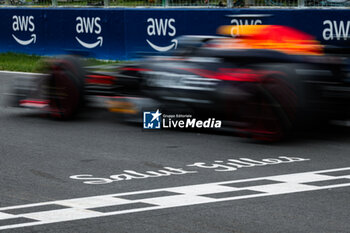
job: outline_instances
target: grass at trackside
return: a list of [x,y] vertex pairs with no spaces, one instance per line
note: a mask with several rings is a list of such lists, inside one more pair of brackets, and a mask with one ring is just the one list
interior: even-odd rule
[[[0,53],[0,70],[14,71],[29,72],[40,72],[44,69],[42,69],[43,65],[43,60],[48,57],[43,57],[35,55],[31,55],[23,54],[9,52],[7,53]],[[88,64],[91,65],[101,65],[105,64],[116,63],[116,61],[106,61],[94,59],[88,59]]]
[[18,71],[29,72],[38,72],[40,68],[39,69],[41,62],[41,57],[36,55],[29,55],[13,53],[0,53],[0,70]]

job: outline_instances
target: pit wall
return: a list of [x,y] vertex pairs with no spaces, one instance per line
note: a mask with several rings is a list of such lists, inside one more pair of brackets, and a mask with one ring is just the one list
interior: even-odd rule
[[[133,9],[123,8],[119,9],[107,8],[37,8],[33,9],[25,8],[1,8],[0,13],[0,52],[16,52],[43,55],[53,55],[62,54],[71,51],[87,53],[96,58],[114,60],[125,60],[134,58],[137,52],[160,52],[175,49],[177,45],[176,37],[183,35],[215,35],[217,28],[221,25],[266,24],[288,25],[313,35],[324,44],[328,44],[344,46],[350,45],[350,9],[219,9]],[[233,34],[240,33],[234,30]]]

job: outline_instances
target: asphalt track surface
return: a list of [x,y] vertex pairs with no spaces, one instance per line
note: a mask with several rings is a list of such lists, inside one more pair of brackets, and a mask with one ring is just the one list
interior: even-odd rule
[[[31,110],[2,107],[0,107],[0,232],[134,232],[226,232],[237,233],[304,232],[331,233],[350,232],[350,129],[346,127],[334,127],[299,133],[287,141],[273,144],[257,142],[233,136],[228,132],[187,132],[179,130],[165,130],[143,131],[141,125],[121,123],[115,115],[104,110],[95,111],[89,110],[73,121],[65,122],[43,118],[40,113]],[[230,159],[248,158],[257,161],[268,158],[278,158],[282,156],[303,158],[299,161],[239,168],[229,171],[211,168],[213,164],[224,164]],[[126,179],[119,175],[131,170],[143,175],[147,171],[167,170],[166,166],[192,172],[164,176],[139,179]],[[85,180],[77,180],[69,177],[82,174],[103,178],[110,181],[112,175],[119,180],[105,184],[84,184]],[[0,73],[0,91],[5,94],[13,77],[20,75]],[[189,166],[200,162],[208,168]],[[245,182],[243,189],[235,184]],[[2,103],[5,97],[1,94]],[[29,222],[28,226],[20,225]]]

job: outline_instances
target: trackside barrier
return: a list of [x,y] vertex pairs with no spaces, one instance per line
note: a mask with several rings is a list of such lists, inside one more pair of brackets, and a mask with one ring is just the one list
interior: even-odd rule
[[[183,35],[215,35],[217,28],[221,25],[274,24],[291,26],[314,35],[317,39],[326,44],[345,46],[350,46],[350,10],[342,9],[221,9],[148,9],[78,8],[59,9],[53,8],[2,8],[0,12],[0,52],[16,52],[43,55],[53,55],[62,54],[68,51],[88,52],[91,56],[102,59],[119,60],[125,60],[133,58],[138,51],[161,53],[175,49],[177,45],[176,37]],[[232,31],[233,36],[240,31]]]

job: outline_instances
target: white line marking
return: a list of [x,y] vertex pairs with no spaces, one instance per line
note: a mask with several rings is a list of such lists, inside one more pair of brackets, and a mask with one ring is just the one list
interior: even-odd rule
[[214,183],[210,184],[209,182],[209,184],[191,185],[190,189],[188,186],[186,186],[176,187],[167,189],[167,191],[182,193],[186,193],[192,195],[202,195],[209,194],[213,193],[213,189],[217,193],[234,191],[235,190],[239,190],[241,189],[225,186],[219,186]]
[[[325,180],[328,176],[316,174],[311,173],[306,175],[302,173],[297,174],[283,175],[277,176],[273,179],[275,180],[285,182],[292,182],[296,183],[301,182],[315,182]],[[337,179],[337,177],[334,177],[334,179]]]
[[48,223],[61,222],[66,221],[70,221],[74,215],[74,219],[79,220],[77,219],[82,219],[98,217],[101,216],[99,212],[92,211],[84,209],[73,208],[69,208],[67,209],[62,209],[59,211],[55,210],[49,211],[45,211],[33,213],[23,214],[22,217],[30,218],[33,219]]
[[[320,173],[343,171],[350,171],[350,167],[316,171],[273,176],[256,178],[194,185],[130,192],[71,199],[14,206],[0,208],[0,226],[0,230],[62,222],[100,217],[163,209],[175,207],[195,205],[259,197],[278,195],[335,188],[346,187],[350,187],[350,175],[337,176],[323,175],[317,174]],[[12,210],[17,210],[23,208],[41,206],[50,204],[63,205],[69,208],[18,214],[7,214],[6,212]],[[1,220],[17,218],[22,218],[33,219],[33,222],[1,226]],[[309,182],[328,181],[339,179],[345,179],[349,179],[348,183],[335,184],[324,186],[317,186],[312,184],[304,184]],[[129,195],[142,194],[146,194],[150,195],[162,191],[166,196],[147,197],[138,199],[132,198],[128,198]],[[244,187],[237,184],[236,187],[231,187],[234,183],[249,182],[254,181],[254,186]],[[140,208],[134,207],[131,205],[142,202],[147,206]],[[105,208],[115,208],[108,212],[97,208]],[[130,208],[118,210],[118,207],[122,207],[129,204]],[[271,183],[263,184],[267,179]],[[262,181],[262,186],[256,183]],[[224,186],[230,184],[231,186]]]
[[17,216],[9,214],[3,213],[0,212],[0,220],[9,219],[13,218],[17,218]]
[[123,199],[107,196],[98,196],[96,197],[88,197],[75,199],[59,201],[60,206],[61,205],[68,206],[75,208],[80,208],[84,209],[91,208],[96,208],[109,206],[116,205],[128,204],[131,202],[130,201]]
[[0,70],[0,73],[7,74],[13,74],[24,75],[33,76],[40,75],[38,76],[42,75],[46,75],[42,73],[36,73],[26,72],[10,71],[6,71]]

